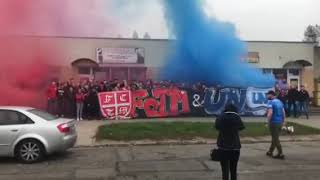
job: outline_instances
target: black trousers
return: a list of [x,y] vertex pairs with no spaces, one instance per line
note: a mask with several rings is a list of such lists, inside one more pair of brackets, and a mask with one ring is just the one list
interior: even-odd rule
[[231,175],[231,180],[237,180],[237,168],[240,155],[240,151],[238,150],[222,150],[222,160],[220,161],[222,172],[223,180],[229,180],[229,175]]
[[58,104],[57,113],[60,117],[65,116],[66,112],[65,101],[64,99],[58,99]]
[[48,102],[47,107],[47,111],[53,115],[57,115],[57,99],[49,99]]

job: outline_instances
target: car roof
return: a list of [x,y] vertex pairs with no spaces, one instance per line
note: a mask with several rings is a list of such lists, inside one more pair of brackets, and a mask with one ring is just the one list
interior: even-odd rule
[[0,106],[0,110],[7,110],[22,111],[29,111],[27,110],[35,109],[35,108],[23,106]]

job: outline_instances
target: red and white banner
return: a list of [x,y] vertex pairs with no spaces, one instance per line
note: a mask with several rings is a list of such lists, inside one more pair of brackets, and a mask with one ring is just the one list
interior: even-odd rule
[[130,116],[132,101],[131,91],[118,91],[114,92],[108,92],[100,93],[98,94],[99,98],[100,107],[102,114],[105,118],[112,119],[126,119],[130,118]]

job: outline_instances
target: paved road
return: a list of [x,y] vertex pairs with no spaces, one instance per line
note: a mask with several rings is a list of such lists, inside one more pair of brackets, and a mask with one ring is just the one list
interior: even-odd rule
[[[96,180],[100,179],[121,180],[194,180],[221,179],[220,166],[216,163],[208,160],[208,152],[211,147],[208,145],[191,145],[189,146],[150,146],[107,148],[84,148],[74,149],[67,153],[49,157],[48,161],[39,164],[31,165],[24,165],[18,164],[12,159],[4,158],[0,159],[0,180],[70,180],[75,179]],[[284,143],[284,149],[287,155],[287,160],[283,161],[270,159],[264,155],[269,144],[245,144],[242,153],[239,169],[240,180],[319,180],[320,174],[320,142],[300,142],[298,143]]]

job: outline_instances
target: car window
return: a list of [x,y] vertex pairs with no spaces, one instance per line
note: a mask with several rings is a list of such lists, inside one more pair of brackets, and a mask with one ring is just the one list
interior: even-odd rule
[[27,124],[32,124],[33,122],[30,118],[26,116],[19,112],[10,110],[0,110],[0,125],[10,125]]
[[37,109],[31,109],[33,110],[28,110],[28,112],[29,112],[39,117],[40,117],[45,120],[50,121],[58,119],[57,117],[51,114],[41,110]]
[[23,125],[24,124],[33,124],[34,123],[30,118],[23,114],[19,112],[18,111],[19,118]]

